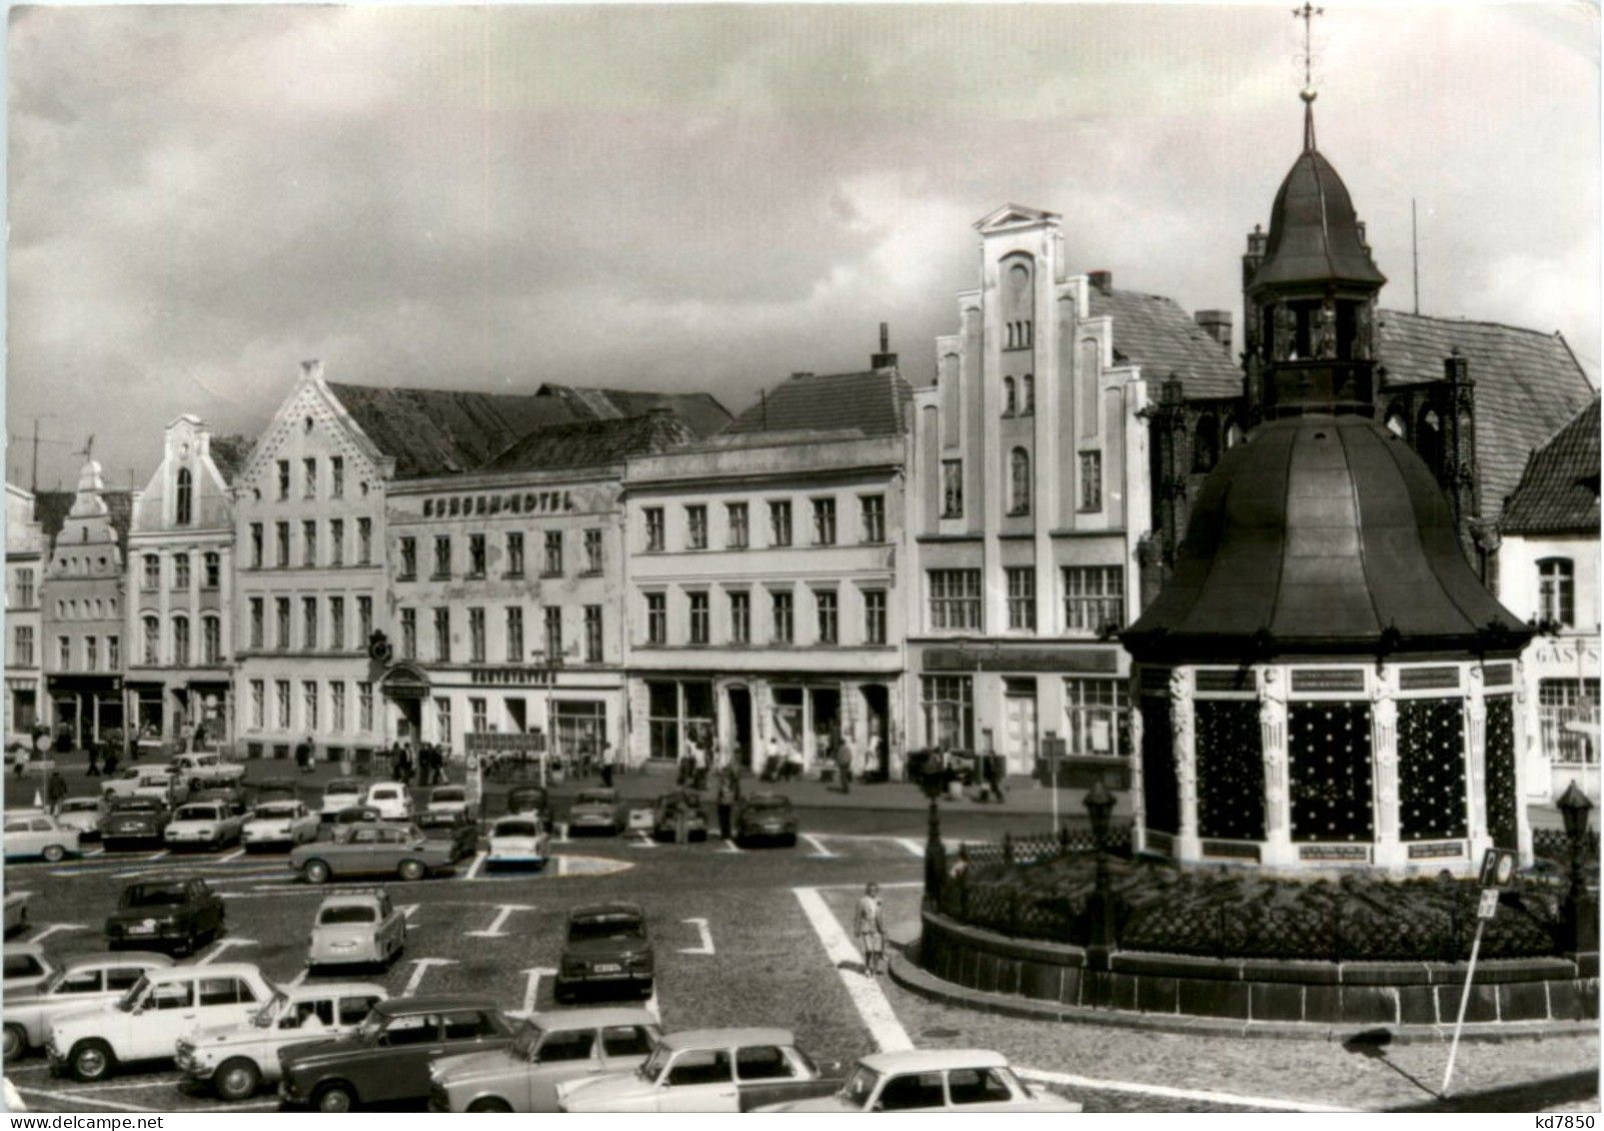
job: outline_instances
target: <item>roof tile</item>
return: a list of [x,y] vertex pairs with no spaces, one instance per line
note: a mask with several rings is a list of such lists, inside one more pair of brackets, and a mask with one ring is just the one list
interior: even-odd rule
[[1597,397],[1529,458],[1520,482],[1504,507],[1500,527],[1505,534],[1532,534],[1591,533],[1596,536],[1600,527],[1600,401]]
[[1177,303],[1167,297],[1122,290],[1103,290],[1095,286],[1090,288],[1090,312],[1093,317],[1112,316],[1116,361],[1139,365],[1151,389],[1174,373],[1181,381],[1188,398],[1214,398],[1240,396],[1244,377],[1228,351],[1191,318]]
[[912,389],[895,368],[884,368],[863,372],[821,375],[797,373],[766,394],[762,399],[735,418],[726,429],[727,434],[784,431],[806,431],[821,432],[851,430],[867,435],[891,435],[903,432],[904,408],[911,399]]

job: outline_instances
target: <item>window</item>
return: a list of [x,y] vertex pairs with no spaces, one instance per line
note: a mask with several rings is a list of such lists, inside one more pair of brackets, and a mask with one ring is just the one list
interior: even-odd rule
[[291,728],[290,709],[290,699],[291,689],[289,680],[276,680],[275,684],[277,729],[287,731]]
[[587,574],[600,574],[603,570],[603,531],[598,528],[591,528],[584,531],[584,548],[586,561],[585,570]]
[[218,665],[221,661],[221,620],[215,616],[204,616],[202,620],[203,633],[202,640],[202,654],[201,661],[203,665]]
[[883,494],[864,495],[860,499],[860,509],[862,540],[866,543],[880,543],[885,541],[885,511]]
[[794,638],[794,601],[792,592],[782,590],[771,592],[772,636],[773,642],[779,644],[791,644]]
[[346,685],[344,680],[337,680],[330,683],[331,706],[330,717],[330,729],[335,732],[342,732],[346,730]]
[[345,525],[343,519],[336,518],[329,521],[329,541],[330,565],[336,567],[343,566],[344,550]]
[[647,620],[647,643],[655,645],[667,644],[666,618],[666,595],[661,593],[645,593]]
[[506,577],[522,577],[524,573],[524,536],[522,532],[509,532],[506,537]]
[[[264,599],[260,597],[252,597],[249,602],[250,616],[249,640],[251,649],[259,649],[263,648],[264,626]],[[147,618],[147,639],[149,634],[149,620],[154,618]]]
[[1006,417],[1014,416],[1017,411],[1016,389],[1014,379],[1010,377],[1004,377],[1003,381],[1004,399],[1002,415]]
[[358,621],[358,649],[365,649],[372,634],[373,625],[372,618],[372,597],[366,595],[357,597]]
[[330,631],[329,648],[334,651],[346,651],[345,612],[345,599],[341,596],[330,596],[329,601]]
[[771,545],[777,547],[789,547],[792,543],[792,510],[790,501],[781,500],[770,502]]
[[486,659],[486,637],[485,610],[481,607],[473,607],[468,610],[469,618],[470,650],[469,663],[484,663]]
[[489,730],[488,719],[488,707],[487,700],[482,697],[469,697],[470,714],[469,727],[469,733],[485,733]]
[[1122,627],[1124,620],[1123,595],[1123,576],[1120,566],[1108,567],[1065,567],[1063,571],[1065,595],[1065,628],[1071,630],[1102,632],[1109,626]]
[[121,667],[120,650],[120,639],[118,635],[107,635],[106,640],[108,669],[115,671]]
[[291,646],[290,599],[286,597],[275,598],[276,637],[275,642],[277,650],[286,652]]
[[814,591],[818,642],[822,644],[837,644],[839,640],[839,617],[838,594],[834,589],[820,589]]
[[303,462],[303,497],[309,499],[316,498],[317,472],[317,462],[315,457],[304,457]]
[[195,985],[189,981],[176,981],[167,983],[160,983],[153,986],[146,1000],[146,1008],[157,1010],[172,1010],[193,1008]]
[[302,682],[303,704],[303,724],[305,729],[309,731],[317,731],[319,727],[319,705],[318,682],[306,679]]
[[834,545],[836,540],[836,513],[835,500],[831,498],[819,498],[812,500],[813,514],[813,540],[816,545]]
[[963,469],[962,460],[943,460],[942,465],[942,505],[941,518],[958,518],[963,516],[964,510],[963,479]]
[[85,669],[92,671],[99,670],[98,653],[98,638],[92,635],[85,637]]
[[543,1064],[591,1060],[595,1037],[594,1030],[585,1029],[566,1032],[547,1033],[541,1041],[536,1059],[538,1063]]
[[930,628],[937,629],[980,630],[982,626],[981,571],[977,569],[950,569],[928,571],[929,590]]
[[175,524],[179,526],[191,526],[193,515],[193,482],[191,472],[186,468],[180,468],[176,474]]
[[313,520],[303,520],[302,525],[303,553],[303,567],[315,567],[317,563],[317,522]]
[[521,663],[524,657],[524,631],[523,608],[519,606],[507,606],[505,612],[506,659],[508,663]]
[[436,697],[433,701],[435,710],[436,728],[436,741],[442,745],[449,746],[451,742],[452,732],[452,725],[451,704],[449,699]]
[[973,709],[971,676],[928,676],[922,678],[922,702],[927,724],[927,740],[935,746],[950,749],[974,749],[973,736]]
[[1572,560],[1567,558],[1549,558],[1538,561],[1539,589],[1539,618],[1566,627],[1574,627],[1575,621],[1574,596],[1574,568]]
[[412,537],[402,537],[399,541],[400,559],[399,578],[409,580],[416,577],[416,539]]
[[1026,515],[1030,513],[1031,503],[1030,454],[1022,447],[1015,447],[1010,453],[1010,500],[1009,515]]
[[728,596],[730,616],[730,642],[737,644],[746,644],[750,642],[750,595],[746,590],[731,591]]
[[1541,679],[1538,686],[1538,713],[1543,754],[1552,762],[1571,764],[1596,764],[1598,760],[1596,741],[1599,717],[1600,683],[1598,679]]
[[865,617],[865,642],[872,645],[883,645],[887,643],[887,592],[883,590],[865,590],[863,594]]
[[641,1026],[629,1026],[611,1026],[602,1030],[603,1051],[607,1057],[625,1057],[644,1056],[650,1053],[655,1043],[650,1032]]
[[262,730],[265,724],[265,681],[253,678],[250,682],[250,698],[251,704],[250,723],[252,730]]
[[744,502],[726,504],[726,549],[747,549],[749,539],[748,522],[748,504]]
[[665,547],[665,531],[664,512],[661,507],[651,507],[644,510],[646,533],[646,551],[651,552],[661,552]]
[[331,456],[330,461],[330,468],[331,478],[330,495],[334,498],[342,498],[344,493],[344,469],[343,456]]
[[1034,630],[1036,626],[1036,601],[1035,590],[1036,572],[1034,567],[1013,567],[1006,570],[1009,628],[1015,630]]
[[220,554],[216,552],[206,552],[203,558],[203,588],[215,590],[220,587]]
[[191,560],[189,553],[178,553],[173,557],[174,571],[174,577],[173,588],[180,591],[188,591],[192,585]]
[[434,610],[434,627],[435,659],[440,662],[450,662],[450,614],[448,608],[441,607]]
[[187,666],[189,662],[190,647],[189,622],[188,618],[183,616],[175,616],[172,620],[172,630],[173,638],[172,661],[175,666]]
[[364,681],[358,683],[358,706],[359,710],[358,729],[364,731],[371,731],[373,727],[374,715],[374,702],[373,683]]
[[585,636],[585,662],[590,663],[603,663],[603,607],[599,605],[587,605],[584,612]]
[[1117,756],[1128,751],[1126,724],[1126,696],[1124,684],[1116,679],[1066,678],[1064,682],[1066,719],[1065,724],[1066,753],[1076,755]]
[[1006,1103],[1012,1100],[1012,1092],[998,1070],[992,1069],[951,1069],[948,1074],[948,1088],[951,1105]]
[[1082,452],[1080,456],[1080,479],[1079,510],[1084,511],[1097,511],[1102,509],[1102,476],[1101,454],[1097,452]]
[[58,639],[58,668],[62,670],[68,670],[72,669],[71,652],[71,637],[62,634]]
[[787,1079],[796,1076],[796,1068],[779,1046],[754,1046],[738,1048],[736,1055],[736,1071],[738,1079],[745,1081]]
[[362,517],[357,520],[358,540],[358,551],[357,560],[359,565],[369,565],[372,561],[372,518]]
[[250,523],[251,555],[251,566],[254,570],[263,568],[264,546],[264,525],[259,522]]
[[278,499],[282,501],[287,500],[290,494],[290,465],[288,459],[281,459],[276,461],[278,489]]
[[690,644],[707,644],[709,640],[709,594],[703,590],[687,593],[688,603],[689,639]]
[[286,521],[278,521],[276,525],[276,563],[279,568],[288,568],[290,560],[290,524]]
[[19,667],[31,667],[34,663],[34,630],[32,626],[23,625],[16,628],[14,639],[14,663]]
[[1034,412],[1034,384],[1033,375],[1025,374],[1020,381],[1020,414],[1026,416],[1032,416]]
[[486,570],[486,536],[480,532],[469,536],[469,557],[468,576],[473,577],[484,577]]
[[438,578],[449,578],[451,571],[451,540],[449,536],[436,536],[434,544],[434,558],[433,577]]
[[707,509],[705,505],[696,504],[685,506],[687,529],[687,548],[697,550],[707,548]]
[[731,1066],[728,1052],[723,1050],[690,1049],[680,1054],[669,1069],[666,1082],[668,1086],[695,1086],[724,1083],[731,1080]]
[[143,558],[143,579],[142,588],[148,591],[160,589],[161,565],[159,556],[154,554],[145,554]]
[[32,607],[35,603],[35,594],[34,573],[32,569],[23,568],[18,570],[16,575],[17,587],[17,599],[19,607]]
[[[142,655],[144,664],[153,666],[160,664],[160,636],[159,619],[154,615],[142,617]],[[260,606],[259,599],[253,599],[253,604],[258,610]]]
[[554,662],[563,655],[563,641],[562,608],[558,606],[546,606],[543,611],[545,643],[545,656],[549,662]]
[[318,602],[316,597],[302,597],[303,619],[302,648],[309,651],[318,648]]
[[550,530],[545,533],[545,551],[543,575],[549,577],[560,576],[563,572],[563,532],[559,530]]

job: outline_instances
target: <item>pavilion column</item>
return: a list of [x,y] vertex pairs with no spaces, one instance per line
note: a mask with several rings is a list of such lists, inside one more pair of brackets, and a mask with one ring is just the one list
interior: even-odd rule
[[1143,747],[1145,728],[1142,710],[1142,693],[1139,679],[1134,672],[1130,685],[1130,705],[1127,709],[1131,775],[1130,799],[1132,807],[1133,835],[1132,851],[1137,852],[1147,851]]
[[1178,859],[1192,861],[1201,860],[1201,842],[1198,829],[1195,742],[1195,669],[1188,667],[1177,667],[1170,675],[1170,706],[1173,742],[1173,755],[1176,763],[1178,802],[1178,835],[1176,839],[1176,854]]
[[1295,850],[1291,841],[1286,691],[1284,671],[1279,667],[1267,666],[1260,669],[1260,690],[1259,713],[1264,771],[1265,805],[1265,840],[1262,863],[1268,866],[1294,866],[1297,862]]
[[1467,753],[1466,766],[1467,811],[1470,854],[1469,867],[1475,868],[1492,841],[1487,825],[1488,816],[1485,803],[1486,759],[1486,710],[1483,675],[1478,665],[1471,665],[1467,673],[1467,690],[1464,696]]
[[1395,696],[1395,669],[1384,669],[1375,675],[1372,685],[1373,705],[1372,709],[1374,778],[1374,862],[1377,867],[1400,871],[1407,863],[1406,854],[1400,838],[1397,702]]
[[1517,833],[1520,857],[1523,863],[1530,864],[1533,859],[1532,832],[1528,815],[1527,792],[1529,787],[1530,765],[1527,755],[1529,698],[1522,661],[1513,659],[1512,716],[1516,796]]

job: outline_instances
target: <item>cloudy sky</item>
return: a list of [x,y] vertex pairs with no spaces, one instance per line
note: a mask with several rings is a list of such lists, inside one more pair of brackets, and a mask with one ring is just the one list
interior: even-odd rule
[[[221,431],[257,431],[293,382],[299,359],[323,357],[331,380],[482,389],[530,389],[540,380],[714,392],[734,411],[794,369],[845,370],[864,365],[882,319],[916,384],[932,379],[934,336],[955,329],[955,292],[976,285],[975,219],[1008,200],[1061,212],[1073,268],[1112,270],[1117,285],[1170,295],[1187,307],[1237,307],[1243,234],[1263,220],[1300,143],[1300,24],[1277,2],[1267,6],[191,7],[13,9],[9,41],[8,473],[26,483],[32,417],[41,415],[40,485],[71,484],[87,432],[116,486],[150,474],[167,420],[192,411]],[[1397,308],[1410,305],[1410,197],[1418,198],[1422,311],[1562,331],[1597,382],[1599,349],[1599,32],[1593,4],[1372,8],[1334,4],[1316,25],[1319,141],[1350,187]]]

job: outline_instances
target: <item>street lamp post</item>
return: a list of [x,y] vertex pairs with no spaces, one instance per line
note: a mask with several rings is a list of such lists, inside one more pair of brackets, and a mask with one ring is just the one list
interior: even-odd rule
[[1103,776],[1099,776],[1083,801],[1090,818],[1095,845],[1096,887],[1097,908],[1093,916],[1091,946],[1111,949],[1115,944],[1114,909],[1106,853],[1110,820],[1115,800],[1107,788]]
[[945,853],[940,826],[938,799],[942,783],[937,775],[926,773],[921,778],[921,787],[928,797],[927,841],[925,849],[925,869],[924,882],[926,899],[933,905],[939,906],[942,885],[945,875]]
[[1597,911],[1588,895],[1585,874],[1586,840],[1592,803],[1573,780],[1556,803],[1563,820],[1569,848],[1569,880],[1566,899],[1565,921],[1567,942],[1577,952],[1597,949]]

